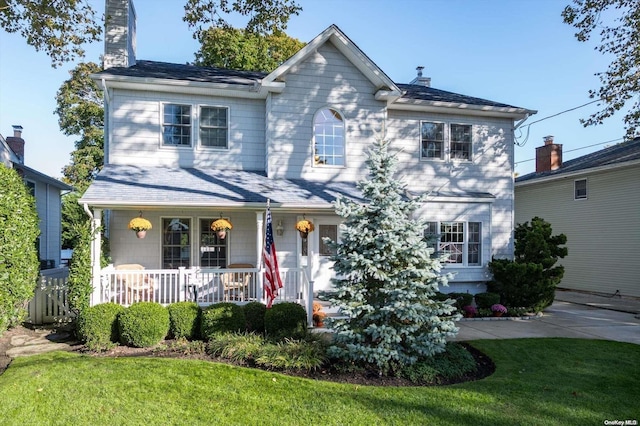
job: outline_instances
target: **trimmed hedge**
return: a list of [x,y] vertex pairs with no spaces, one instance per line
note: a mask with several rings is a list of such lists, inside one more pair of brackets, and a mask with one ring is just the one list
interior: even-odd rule
[[167,309],[158,303],[152,302],[139,302],[132,305],[119,315],[118,323],[119,327],[120,341],[125,345],[137,347],[148,347],[156,345],[166,337],[169,331],[169,313]]
[[487,292],[479,293],[474,296],[477,307],[481,309],[490,309],[492,305],[500,303],[500,295],[497,293]]
[[259,302],[250,302],[243,306],[246,322],[246,330],[249,332],[254,332],[263,334],[265,331],[265,315],[267,310],[265,305]]
[[117,343],[119,338],[118,331],[118,316],[126,310],[123,306],[113,303],[105,303],[90,307],[85,309],[79,313],[76,326],[76,332],[80,340],[83,341],[88,349],[94,351],[100,351],[105,350]]
[[291,338],[295,339],[304,337],[307,333],[307,315],[305,309],[299,304],[291,302],[284,302],[282,303],[274,304],[271,308],[266,310],[265,317],[265,330],[268,337],[278,340],[286,338]]
[[193,339],[199,336],[198,335],[200,326],[200,313],[201,311],[197,303],[186,301],[171,304],[167,308],[168,310],[170,323],[169,334],[176,338],[182,338]]
[[200,332],[203,339],[208,341],[215,335],[220,333],[235,332],[241,332],[245,330],[246,325],[246,321],[243,308],[233,303],[225,302],[211,305],[202,310]]

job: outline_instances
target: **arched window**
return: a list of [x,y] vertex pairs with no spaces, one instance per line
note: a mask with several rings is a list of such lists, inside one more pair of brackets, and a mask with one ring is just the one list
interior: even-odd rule
[[334,109],[328,108],[319,110],[314,119],[314,165],[326,165],[345,166],[344,120],[340,113]]

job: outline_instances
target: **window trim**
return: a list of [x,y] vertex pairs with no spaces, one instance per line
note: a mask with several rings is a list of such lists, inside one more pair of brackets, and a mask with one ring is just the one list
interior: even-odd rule
[[[189,103],[169,102],[160,102],[160,106],[159,115],[160,116],[159,123],[160,132],[159,136],[160,140],[160,147],[164,149],[193,149],[194,145],[194,122],[195,124],[194,115],[194,105]],[[188,145],[183,145],[165,144],[164,139],[164,128],[165,124],[164,120],[165,112],[165,108],[167,105],[188,106],[190,110],[189,118],[190,116],[189,134],[190,140]]]
[[[584,200],[588,199],[588,185],[587,178],[584,178],[580,179],[575,179],[574,181],[573,190],[574,196],[574,200],[578,201],[579,200]],[[584,182],[584,196],[578,196],[578,190],[577,186],[578,182]]]
[[[454,121],[420,119],[419,124],[418,132],[419,154],[419,161],[438,162],[451,162],[472,163],[474,156],[474,124]],[[423,152],[422,145],[423,141],[422,136],[422,127],[423,123],[443,124],[443,146],[441,158],[423,156]],[[470,126],[470,136],[469,159],[459,158],[453,158],[451,146],[452,146],[452,125],[465,126]]]
[[[441,256],[445,253],[441,248],[442,224],[448,223],[452,224],[463,223],[462,259],[462,263],[457,263],[442,261],[443,267],[452,268],[480,268],[484,267],[483,255],[486,249],[485,247],[483,228],[483,222],[479,220],[427,220],[424,225],[435,224],[436,234],[426,232],[428,228],[424,227],[423,234],[425,238],[429,235],[435,236],[434,242],[435,246],[431,248],[436,249],[435,254]],[[469,264],[469,254],[470,236],[469,225],[471,223],[479,224],[479,241],[472,244],[478,244],[479,250],[478,258],[479,262],[476,264]]]
[[[338,168],[342,169],[347,167],[347,136],[346,132],[347,126],[347,121],[345,116],[341,110],[335,107],[329,106],[328,105],[317,109],[313,117],[312,126],[312,150],[311,161],[312,167],[329,168]],[[324,164],[317,162],[315,153],[316,147],[316,121],[319,114],[325,110],[332,110],[339,114],[342,119],[342,143],[343,141],[342,151],[343,165],[329,164]]]
[[[198,224],[197,235],[197,241],[194,241],[195,245],[196,246],[192,248],[197,252],[198,257],[197,261],[197,265],[202,268],[216,268],[211,266],[203,266],[201,260],[202,250],[201,237],[203,232],[202,225],[202,220],[215,221],[221,217],[205,216],[198,216],[196,219]],[[225,268],[232,263],[230,260],[231,248],[231,243],[230,239],[231,233],[227,232],[227,234],[224,240],[225,244],[224,244],[226,251],[226,265],[220,268]],[[225,219],[230,220],[229,217],[224,217]],[[208,230],[213,233],[215,233],[215,231]]]
[[[197,145],[198,149],[206,150],[225,151],[230,149],[230,125],[231,115],[230,106],[226,105],[212,104],[196,104],[197,114],[197,129],[195,129],[197,136]],[[211,108],[226,109],[226,139],[224,147],[212,146],[203,145],[200,133],[201,128],[202,124],[202,108]]]
[[[426,120],[420,120],[419,125],[419,155],[421,161],[438,161],[442,162],[446,161],[447,157],[447,142],[448,138],[447,131],[448,127],[446,121]],[[441,158],[433,157],[423,156],[423,148],[422,129],[423,123],[442,124],[443,128],[443,138],[442,143]]]
[[[448,129],[449,127],[449,148],[447,152],[451,161],[469,162],[473,161],[473,125],[468,123],[453,122],[449,122]],[[454,143],[452,139],[453,133],[452,126],[469,126],[470,139],[468,143],[469,145],[469,159],[461,158],[454,158],[453,153],[452,144]],[[457,142],[455,143],[467,143],[465,142]]]
[[[161,230],[160,249],[160,264],[162,269],[170,269],[165,267],[164,251],[165,245],[165,234],[164,221],[174,219],[188,219],[190,229],[186,232],[189,236],[189,259],[187,268],[194,266],[193,247],[194,230],[193,223],[193,217],[186,215],[170,215],[166,216],[161,216],[160,219]],[[171,246],[176,246],[175,244],[171,244]]]

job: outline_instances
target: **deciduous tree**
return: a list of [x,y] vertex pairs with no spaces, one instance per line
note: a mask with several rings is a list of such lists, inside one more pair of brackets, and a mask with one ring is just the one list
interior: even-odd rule
[[19,0],[0,0],[0,28],[10,33],[18,33],[32,46],[38,51],[44,51],[51,59],[52,67],[56,68],[64,63],[84,56],[83,44],[99,40],[102,33],[102,22],[97,22],[94,10],[87,0],[67,0],[45,1]]
[[637,132],[640,122],[640,2],[636,0],[573,0],[573,4],[567,6],[562,13],[564,22],[575,27],[578,31],[575,35],[578,41],[587,42],[594,34],[599,36],[599,43],[594,49],[600,53],[611,55],[612,60],[606,71],[598,73],[602,87],[588,92],[591,98],[601,99],[605,107],[581,122],[586,126],[601,124],[622,108],[629,107],[624,118],[627,137],[632,138]]
[[276,68],[303,47],[304,43],[283,33],[263,35],[241,29],[212,27],[202,32],[200,38],[201,48],[196,54],[196,64],[199,65],[241,70],[270,72]]

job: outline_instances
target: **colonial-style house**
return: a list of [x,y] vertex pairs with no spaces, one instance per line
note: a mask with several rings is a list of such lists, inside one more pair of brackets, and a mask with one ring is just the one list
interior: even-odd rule
[[516,223],[523,223],[538,215],[552,225],[554,234],[564,233],[567,237],[568,256],[558,262],[565,267],[565,273],[559,287],[573,290],[594,292],[610,295],[640,297],[640,268],[636,255],[640,242],[640,152],[640,137],[564,162],[562,156],[562,144],[555,143],[553,137],[548,136],[543,146],[536,148],[536,172],[518,177],[515,184],[515,211]]
[[[389,141],[400,162],[398,178],[406,180],[410,194],[430,194],[417,215],[429,221],[427,232],[438,236],[440,250],[448,253],[446,269],[456,275],[448,291],[482,292],[488,278],[487,265],[492,256],[512,257],[514,127],[536,111],[435,89],[419,67],[418,77],[408,85],[395,83],[335,25],[330,26],[270,74],[138,60],[135,56],[135,11],[129,2],[108,0],[105,45],[105,70],[92,76],[105,92],[105,166],[80,201],[98,226],[104,213],[104,235],[109,238],[113,266],[100,270],[98,261],[99,242],[94,243],[94,303],[115,299],[123,303],[146,298],[166,303],[177,298],[209,303],[220,300],[261,300],[260,271],[266,205],[270,201],[277,254],[284,283],[279,299],[299,301],[308,306],[313,292],[330,289],[332,266],[323,237],[340,238],[339,221],[332,204],[338,194],[359,199],[356,182],[366,177],[367,150],[381,134]],[[142,240],[127,227],[131,219],[141,216],[153,225]],[[223,240],[211,227],[220,217],[234,225]],[[316,226],[305,238],[294,227],[303,218]]]
[[23,127],[16,124],[13,128],[13,135],[5,138],[0,134],[0,163],[7,167],[14,168],[22,177],[29,190],[35,199],[39,223],[40,235],[37,242],[38,253],[41,264],[41,269],[52,269],[60,266],[61,262],[61,197],[62,193],[72,190],[70,186],[25,165],[25,142],[22,136]]

